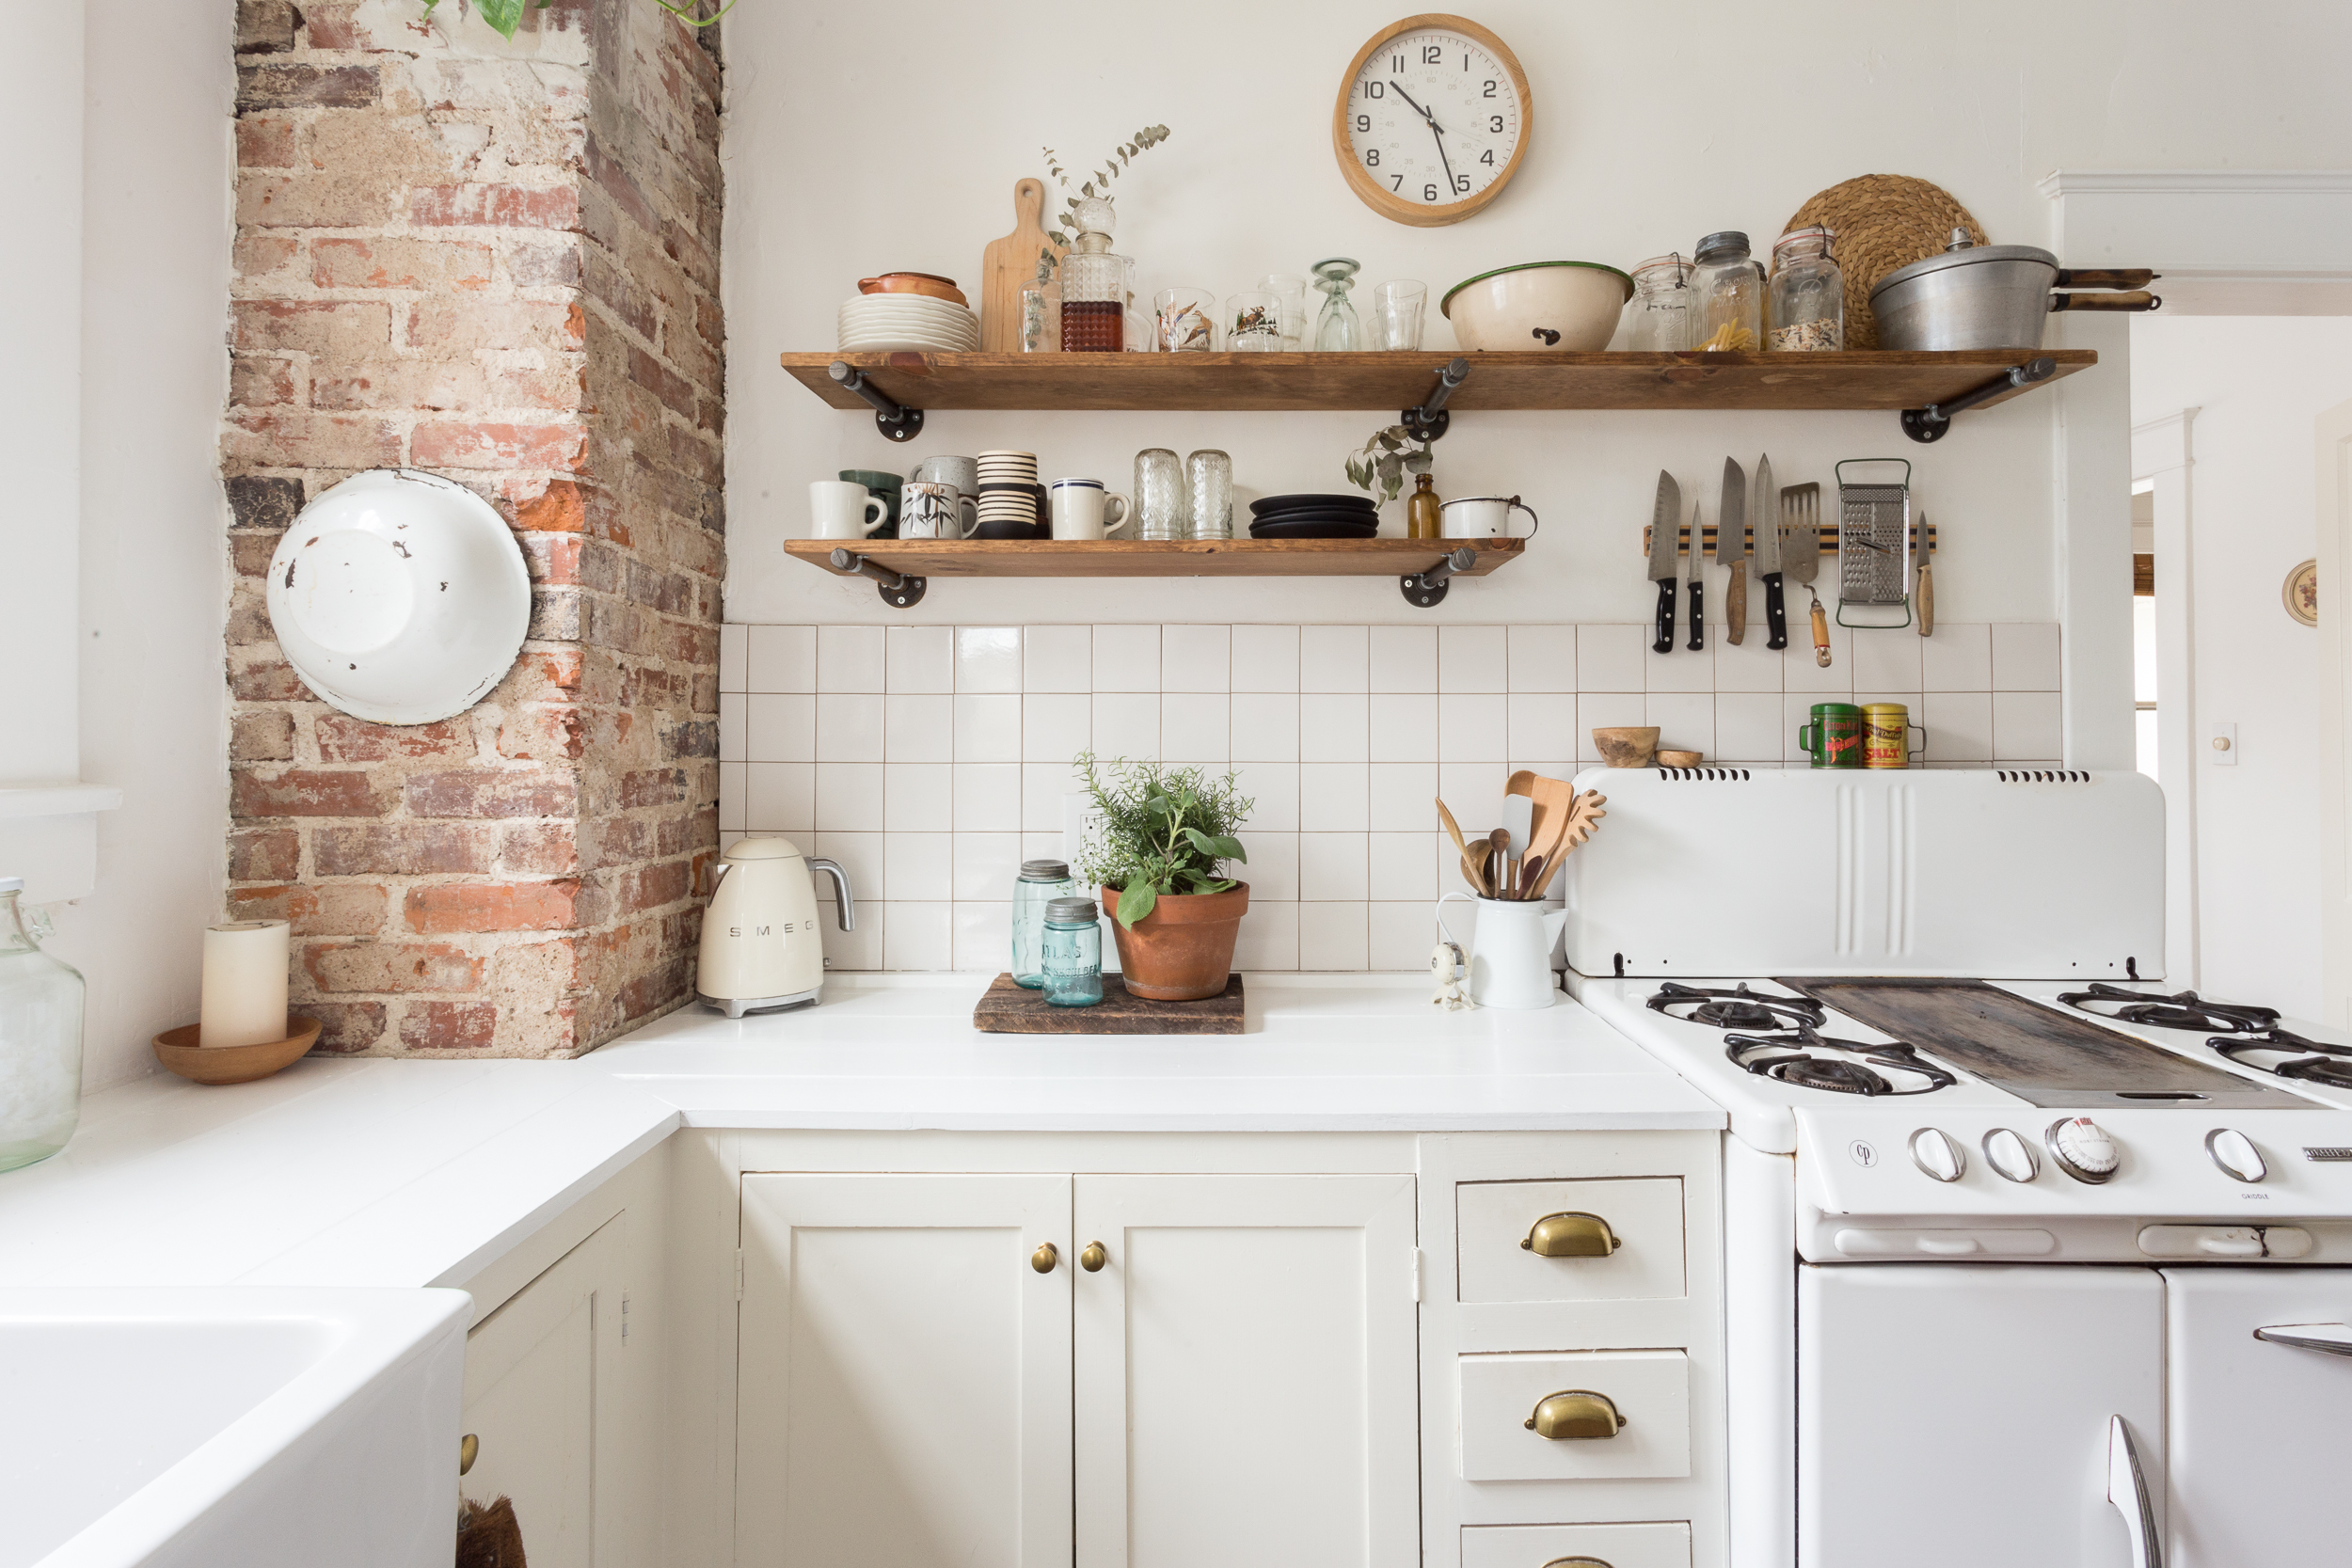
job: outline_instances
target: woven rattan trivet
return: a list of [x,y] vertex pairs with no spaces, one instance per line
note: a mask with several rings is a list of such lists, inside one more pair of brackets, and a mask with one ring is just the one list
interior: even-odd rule
[[1967,211],[1944,190],[1927,182],[1906,176],[1876,174],[1851,179],[1813,196],[1787,222],[1782,232],[1821,224],[1835,231],[1833,253],[1843,275],[1845,297],[1844,347],[1867,350],[1878,346],[1875,319],[1868,303],[1871,289],[1889,273],[1945,250],[1953,228],[1964,228],[1975,245],[1988,244],[1986,235]]

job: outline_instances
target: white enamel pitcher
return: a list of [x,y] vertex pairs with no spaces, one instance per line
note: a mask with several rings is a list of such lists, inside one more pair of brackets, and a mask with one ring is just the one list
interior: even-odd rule
[[[1557,994],[1549,958],[1568,917],[1565,909],[1547,912],[1541,900],[1495,900],[1456,892],[1439,898],[1435,911],[1441,930],[1470,952],[1468,987],[1471,1000],[1481,1007],[1531,1010],[1550,1007]],[[1473,942],[1462,943],[1446,926],[1444,904],[1456,899],[1475,905],[1477,924]]]

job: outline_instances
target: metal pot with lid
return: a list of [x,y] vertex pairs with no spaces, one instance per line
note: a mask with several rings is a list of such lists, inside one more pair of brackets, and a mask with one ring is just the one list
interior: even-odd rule
[[[2141,311],[2155,309],[2162,300],[2144,291],[2157,275],[2144,269],[2065,271],[2051,252],[2028,245],[1972,245],[1965,230],[1955,228],[1946,251],[1889,273],[1870,292],[1881,348],[1917,351],[2040,348],[2047,314],[2071,309]],[[2107,293],[2052,293],[2068,287],[2124,291]]]

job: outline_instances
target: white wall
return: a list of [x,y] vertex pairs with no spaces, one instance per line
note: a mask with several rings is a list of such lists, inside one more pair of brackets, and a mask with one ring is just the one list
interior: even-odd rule
[[216,447],[227,376],[225,321],[231,226],[232,6],[226,0],[115,0],[90,8],[86,40],[79,638],[44,652],[45,678],[68,678],[78,662],[82,779],[123,789],[122,807],[99,816],[99,879],[93,895],[55,911],[60,933],[53,948],[88,980],[85,1084],[91,1090],[155,1070],[148,1041],[153,1033],[195,1019],[200,927],[219,917],[225,813],[225,711],[220,641],[227,593]]
[[[2321,1006],[2318,869],[2319,675],[2317,632],[2292,621],[2281,605],[2281,586],[2290,568],[2316,554],[2312,450],[2315,414],[2352,396],[2352,318],[2162,317],[2135,321],[2131,356],[2134,420],[2147,421],[2195,407],[2189,487],[2193,623],[2200,986],[2215,994],[2261,1001],[2304,1016],[2317,1016]],[[2237,724],[2236,765],[2217,766],[2203,737],[2213,724]],[[2158,577],[2184,567],[2158,555]]]

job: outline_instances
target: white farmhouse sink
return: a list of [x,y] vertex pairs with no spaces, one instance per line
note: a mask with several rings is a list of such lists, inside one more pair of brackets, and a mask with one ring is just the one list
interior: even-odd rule
[[447,1568],[453,1546],[459,1405],[469,1297],[454,1290],[12,1288],[0,1292],[0,1568]]

